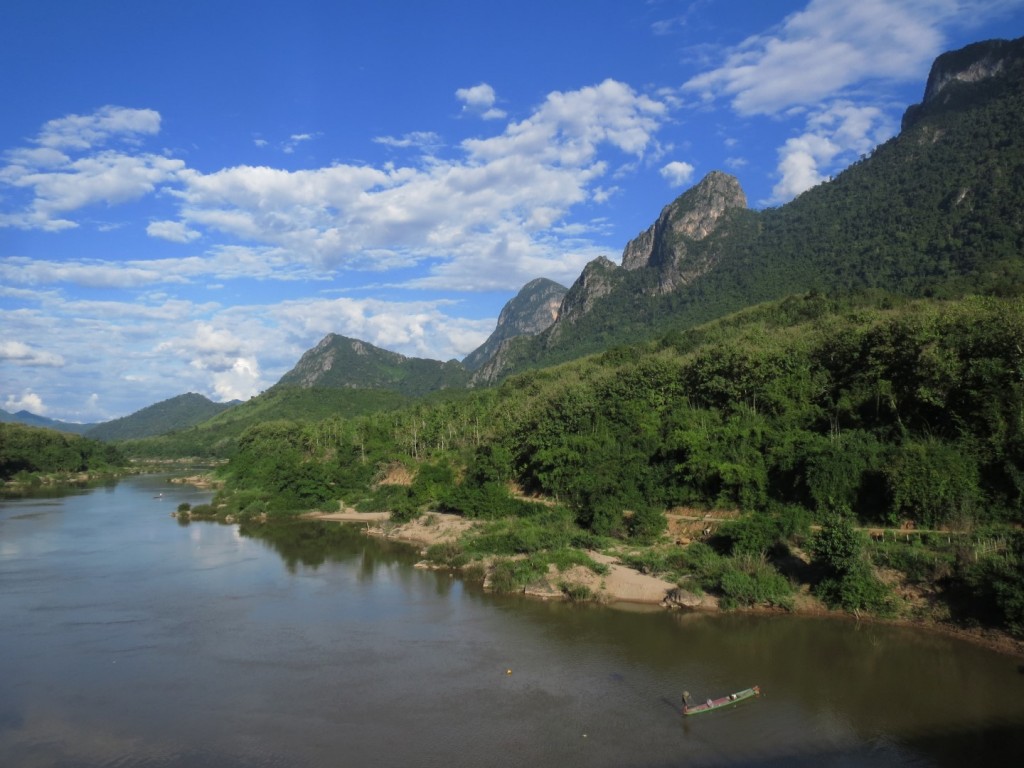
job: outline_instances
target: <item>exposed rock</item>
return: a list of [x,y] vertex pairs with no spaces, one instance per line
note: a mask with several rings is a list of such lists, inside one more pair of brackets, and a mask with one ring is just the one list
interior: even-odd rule
[[931,108],[940,108],[954,99],[955,86],[961,84],[976,84],[1013,74],[1024,68],[1024,37],[1013,40],[991,40],[972,44],[958,50],[945,53],[936,58],[929,73],[922,102],[909,107],[903,115],[902,130],[912,127]]
[[526,284],[513,299],[506,303],[499,316],[495,330],[485,343],[468,355],[463,361],[463,365],[470,371],[476,371],[490,360],[505,346],[504,342],[519,336],[531,336],[541,333],[554,323],[558,316],[560,307],[567,290],[564,286],[544,278],[539,278]]
[[650,228],[628,243],[623,252],[621,265],[628,270],[650,268],[658,271],[657,293],[667,293],[705,273],[713,264],[713,260],[688,258],[688,246],[703,240],[713,233],[725,214],[731,209],[748,207],[746,196],[736,177],[714,170],[705,176],[699,183],[664,208],[656,221]]
[[597,301],[612,292],[620,281],[618,273],[622,269],[604,256],[600,256],[586,265],[580,276],[566,294],[563,300],[558,318],[549,331],[548,343],[556,342],[565,326],[574,323],[582,316],[591,311]]

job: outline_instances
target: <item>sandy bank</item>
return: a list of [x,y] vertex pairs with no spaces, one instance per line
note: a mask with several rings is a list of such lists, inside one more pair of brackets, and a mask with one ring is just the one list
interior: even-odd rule
[[[577,566],[565,572],[559,572],[552,566],[545,583],[532,584],[527,590],[527,594],[548,599],[564,599],[562,585],[587,588],[594,597],[603,602],[627,602],[660,605],[677,584],[649,575],[643,574],[620,563],[615,557],[592,551],[588,555],[596,562],[607,567],[606,573],[598,574],[585,567]],[[479,524],[456,515],[437,513],[430,513],[408,523],[389,525],[389,513],[360,513],[350,508],[338,512],[306,514],[305,519],[366,524],[366,533],[415,545],[424,548],[458,539]]]

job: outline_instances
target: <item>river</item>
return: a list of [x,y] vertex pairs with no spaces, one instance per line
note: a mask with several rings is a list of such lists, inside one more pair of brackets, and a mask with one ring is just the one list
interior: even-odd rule
[[[416,569],[414,549],[366,537],[353,526],[305,523],[284,526],[254,537],[234,526],[202,523],[181,524],[170,516],[180,502],[200,503],[209,496],[153,475],[68,494],[0,501],[0,766],[31,766],[504,766],[954,766],[1017,763],[1024,754],[1024,670],[1019,660],[933,633],[843,620],[696,614],[555,603],[492,595],[447,574]],[[699,700],[748,687],[759,683],[764,695],[723,711],[682,719],[679,693],[686,688]]]

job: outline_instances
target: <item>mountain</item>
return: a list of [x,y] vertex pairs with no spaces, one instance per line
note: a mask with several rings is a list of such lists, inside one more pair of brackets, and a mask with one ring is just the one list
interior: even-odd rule
[[557,319],[562,301],[567,291],[565,287],[553,281],[543,278],[538,278],[526,284],[513,299],[506,304],[500,313],[495,330],[486,341],[463,360],[463,365],[470,371],[477,370],[496,354],[502,346],[506,345],[511,339],[522,336],[533,336],[545,330]]
[[229,403],[215,403],[203,396],[195,393],[188,393],[171,398],[140,410],[128,416],[116,419],[93,426],[86,434],[89,438],[105,441],[136,439],[165,434],[187,428],[200,423],[236,405],[237,401]]
[[436,390],[465,387],[470,377],[462,364],[455,360],[444,362],[420,358],[412,358],[376,347],[365,342],[329,333],[316,346],[305,353],[293,369],[280,379],[276,387],[384,389],[408,396],[420,396]]
[[603,257],[590,263],[566,293],[554,324],[533,338],[518,337],[496,349],[490,360],[478,367],[474,383],[492,383],[517,370],[545,366],[721,317],[751,305],[809,291],[838,295],[878,291],[913,297],[954,297],[972,293],[1019,294],[1024,292],[1024,109],[1024,39],[986,41],[940,56],[932,67],[922,102],[907,109],[901,132],[831,180],[814,187],[782,207],[757,211],[749,209],[739,181],[716,170],[666,207],[651,227],[627,244],[618,265]]
[[84,424],[64,422],[37,415],[25,410],[21,410],[13,414],[0,409],[0,423],[18,423],[30,426],[45,428],[67,433],[77,434],[81,435],[93,428],[96,424]]

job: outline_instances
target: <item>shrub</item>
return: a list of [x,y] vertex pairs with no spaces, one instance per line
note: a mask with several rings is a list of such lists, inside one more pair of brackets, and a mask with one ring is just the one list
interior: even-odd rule
[[563,593],[570,602],[586,602],[594,599],[594,595],[592,591],[588,586],[580,584],[573,584],[561,583],[559,586]]
[[500,559],[494,563],[491,573],[491,587],[494,592],[502,594],[508,594],[523,591],[526,585],[544,575],[547,569],[545,565],[531,559],[514,560],[510,559]]
[[824,579],[815,586],[814,593],[822,599],[829,607],[840,608],[852,612],[864,611],[880,615],[891,615],[895,609],[889,589],[876,577],[868,564],[861,562],[842,574]]
[[793,601],[793,589],[789,581],[764,561],[750,558],[732,558],[719,579],[718,588],[723,596],[722,605],[725,609],[741,605],[750,606],[757,605],[767,605],[791,609]]

